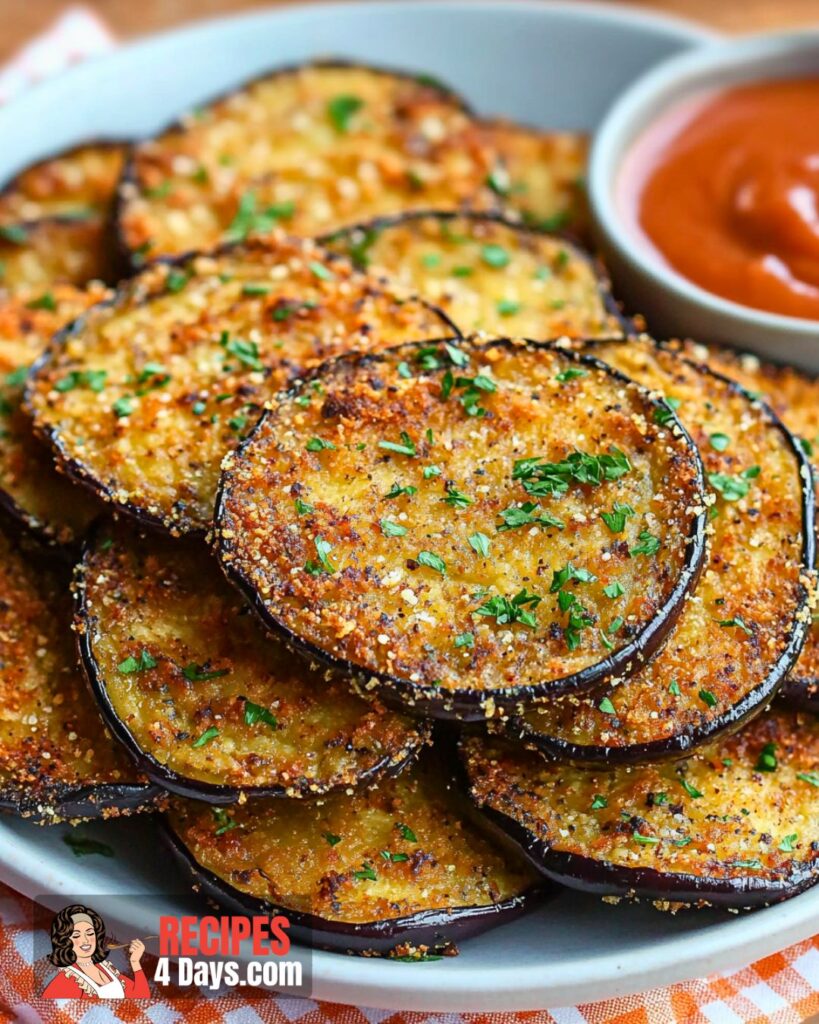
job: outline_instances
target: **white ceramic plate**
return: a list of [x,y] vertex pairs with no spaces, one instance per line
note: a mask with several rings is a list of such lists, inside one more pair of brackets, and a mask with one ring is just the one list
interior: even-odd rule
[[[710,37],[692,25],[612,6],[499,0],[493,3],[369,3],[295,8],[200,24],[143,41],[41,85],[0,111],[0,179],[40,155],[91,136],[140,134],[157,129],[182,108],[276,64],[331,54],[427,71],[452,82],[480,110],[554,128],[593,129],[616,93],[652,63]],[[533,1009],[605,998],[741,965],[814,933],[819,915],[819,888],[790,902],[742,918],[706,913],[660,914],[649,908],[607,905],[568,891],[532,915],[464,944],[461,957],[423,964],[404,964],[317,953],[314,958],[314,997],[373,1007],[444,1011]],[[9,819],[0,822],[0,878],[29,896],[51,893],[99,895],[95,902],[114,931],[129,936],[155,932],[157,908],[176,914],[190,900],[163,895],[184,888],[164,859],[153,825],[147,818],[83,828],[113,846],[117,858],[75,857],[62,840],[67,828],[42,829]],[[105,901],[106,894],[144,893],[127,912]]]

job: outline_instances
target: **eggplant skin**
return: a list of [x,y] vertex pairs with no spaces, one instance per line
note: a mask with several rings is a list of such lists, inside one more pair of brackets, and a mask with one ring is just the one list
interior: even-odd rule
[[348,260],[326,252],[309,239],[293,239],[276,231],[266,238],[224,246],[213,252],[157,261],[120,286],[110,301],[98,304],[54,337],[27,380],[25,407],[33,417],[35,433],[53,450],[59,468],[98,497],[140,521],[175,535],[206,533],[211,523],[221,460],[250,431],[265,402],[339,352],[385,348],[407,340],[435,339],[458,332],[446,317],[430,305],[355,271]]
[[602,770],[549,762],[536,753],[512,747],[508,742],[472,736],[460,744],[471,796],[482,813],[515,842],[533,865],[552,881],[601,896],[649,900],[664,911],[686,905],[747,909],[788,899],[819,881],[819,721],[805,714],[780,709],[767,711],[736,734],[720,739],[681,762]]
[[200,803],[172,800],[165,822],[166,836],[174,856],[203,895],[244,915],[284,913],[291,921],[293,937],[310,947],[364,954],[418,955],[450,947],[453,942],[513,919],[551,891],[505,838],[497,844],[473,820],[474,810],[449,777],[451,773],[436,751],[396,778],[383,780],[371,789],[333,795],[320,802],[252,801],[227,811],[209,810]]
[[358,268],[385,273],[444,311],[464,335],[476,332],[545,341],[564,337],[581,338],[607,337],[636,333],[635,324],[623,315],[612,294],[609,280],[602,264],[567,237],[542,231],[492,212],[423,210],[382,218],[349,227],[320,239],[325,246],[352,259]]
[[[704,364],[734,380],[753,394],[761,395],[798,439],[805,454],[811,461],[815,480],[819,459],[819,379],[795,368],[764,361],[755,355],[721,347],[689,342],[673,342],[673,346],[695,361]],[[798,660],[783,684],[780,693],[781,700],[793,707],[819,713],[819,621],[814,621]]]
[[[350,692],[345,681],[329,678],[265,634],[238,594],[226,583],[208,549],[197,540],[171,540],[158,535],[141,536],[130,524],[100,521],[92,528],[74,576],[75,631],[80,658],[106,724],[132,758],[138,770],[169,792],[215,804],[230,804],[249,797],[316,797],[373,781],[406,768],[429,739],[430,725],[393,713]],[[146,651],[154,666],[125,674],[118,668],[126,657],[143,656]],[[247,722],[247,708],[255,706],[275,720]],[[204,745],[193,742],[214,722],[219,734]],[[131,630],[138,620],[138,641]],[[200,677],[189,680],[191,667]]]
[[[299,650],[353,676],[363,691],[377,694],[391,706],[441,719],[483,720],[502,707],[547,694],[585,688],[654,653],[683,609],[685,595],[696,583],[705,552],[701,465],[689,438],[672,419],[655,435],[653,397],[605,365],[545,344],[500,340],[458,347],[456,374],[491,365],[500,386],[484,399],[491,416],[463,416],[452,396],[441,402],[453,346],[404,346],[379,355],[337,359],[316,376],[324,392],[324,404],[305,410],[298,390],[279,397],[234,457],[224,462],[216,513],[216,551],[229,577],[247,596],[265,622]],[[574,449],[558,432],[544,441],[539,432],[552,416],[565,423],[575,415],[588,420],[597,407],[594,449],[620,444],[643,468],[592,490],[593,498],[572,491],[544,501],[543,510],[582,524],[566,542],[558,528],[496,530],[504,505],[526,502],[527,491],[511,478],[512,459],[546,450],[564,456]],[[478,587],[512,597],[523,587],[544,595],[568,562],[592,573],[581,594],[606,622],[635,614],[629,635],[611,642],[588,629],[582,645],[570,647],[554,588],[535,627],[495,628],[492,608],[478,615],[468,609]],[[648,561],[632,556],[628,545],[644,532],[647,499],[665,538]],[[606,510],[618,501],[633,504],[631,526],[615,534],[587,512],[590,501]],[[350,561],[350,573],[321,572],[312,567],[314,537],[341,541],[329,558]],[[336,513],[349,478],[370,481],[355,515]],[[413,457],[387,455],[382,441],[406,435],[419,445]],[[423,629],[391,631],[393,620],[405,621],[420,600]],[[602,587],[615,580],[626,583],[617,612]],[[474,530],[493,544],[489,557],[465,543]],[[292,484],[313,512],[293,515]],[[398,516],[406,533],[388,532],[379,520]],[[457,510],[447,498],[468,491],[467,505]],[[474,423],[489,424],[478,448],[473,438]],[[470,581],[459,589],[448,581],[456,569]],[[421,475],[427,461],[438,465],[439,476]],[[437,549],[426,562],[416,553],[427,546]],[[363,563],[379,556],[377,577]],[[331,615],[314,616],[310,609],[331,609]],[[414,492],[392,494],[398,483]],[[439,551],[448,572],[440,573]],[[375,582],[384,578],[392,592]]]
[[115,219],[121,252],[134,271],[157,257],[211,248],[248,224],[243,210],[261,214],[267,209],[293,235],[312,237],[370,217],[429,205],[498,209],[501,202],[488,183],[502,161],[488,133],[481,130],[462,97],[427,75],[331,59],[275,68],[202,105],[132,148],[119,185]]
[[63,784],[51,785],[45,795],[29,787],[7,786],[0,788],[0,810],[39,825],[51,825],[62,822],[92,821],[148,811],[161,811],[167,803],[168,795],[162,787],[146,782],[77,785]]
[[[712,521],[709,561],[696,590],[656,658],[629,676],[571,704],[560,700],[521,707],[503,725],[508,735],[550,756],[580,764],[638,764],[681,756],[725,731],[734,730],[767,706],[795,664],[810,629],[810,609],[815,583],[814,485],[805,452],[772,410],[723,375],[686,359],[645,337],[624,342],[593,342],[584,348],[645,384],[681,403],[678,412],[700,449],[710,483],[716,473],[748,485],[748,494],[736,501],[710,494],[717,517]],[[758,476],[739,476],[757,466]]]

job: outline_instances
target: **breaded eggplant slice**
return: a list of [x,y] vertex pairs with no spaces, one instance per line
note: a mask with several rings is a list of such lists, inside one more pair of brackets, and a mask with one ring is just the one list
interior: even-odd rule
[[353,349],[375,349],[410,339],[437,338],[451,333],[451,325],[439,311],[356,272],[346,259],[326,253],[312,242],[277,237],[152,266],[120,287],[112,302],[95,308],[57,339],[38,364],[28,384],[27,403],[40,436],[51,443],[66,472],[129,514],[177,534],[203,533],[211,522],[221,459],[250,431],[265,401],[329,357]]
[[78,665],[72,631],[68,572],[45,563],[36,551],[15,545],[5,532],[0,532],[0,779],[0,809],[46,824],[64,820],[114,816],[153,808],[162,793],[139,774],[126,755],[107,732]]
[[692,442],[674,422],[657,425],[653,415],[666,409],[636,385],[602,365],[545,345],[496,341],[485,344],[401,346],[379,355],[335,360],[316,379],[318,398],[307,387],[279,396],[246,444],[225,462],[217,515],[218,550],[224,568],[272,625],[310,653],[357,676],[361,685],[383,695],[383,699],[436,717],[474,719],[492,716],[498,704],[580,689],[652,655],[678,614],[703,561],[704,518],[701,466]]
[[481,122],[481,127],[496,150],[502,163],[490,180],[491,185],[511,212],[518,214],[527,225],[546,231],[567,231],[583,239],[589,234],[589,216],[584,184],[589,146],[588,136],[571,132],[546,132],[503,119]]
[[135,266],[162,254],[176,254],[245,238],[249,232],[265,232],[278,222],[294,234],[312,236],[352,223],[413,208],[431,207],[456,208],[466,203],[486,208],[498,207],[499,200],[487,183],[497,163],[496,151],[455,94],[426,77],[337,63],[323,63],[276,70],[195,111],[157,137],[134,147],[120,186],[118,227],[122,244]]
[[709,486],[710,541],[707,567],[671,635],[653,661],[591,696],[534,705],[510,723],[511,734],[560,759],[606,763],[647,762],[668,756],[679,756],[725,730],[731,730],[764,708],[796,661],[809,629],[814,585],[814,497],[809,466],[800,446],[767,406],[752,399],[736,384],[644,339],[590,345],[587,350],[667,398],[699,447]]
[[0,505],[13,521],[50,544],[70,545],[78,539],[97,511],[97,505],[87,494],[55,469],[49,448],[35,437],[30,417],[22,406],[23,390],[29,366],[40,356],[54,333],[79,316],[95,302],[105,298],[105,290],[99,285],[84,291],[67,285],[53,285],[43,292],[26,289],[21,297],[0,297]]
[[722,737],[681,761],[610,769],[581,767],[550,761],[502,740],[471,737],[462,741],[461,751],[473,800],[506,834],[514,838],[532,863],[550,879],[581,890],[607,896],[652,900],[662,910],[685,904],[748,908],[790,898],[819,880],[819,720],[807,714],[779,709],[765,712],[735,734]]
[[0,194],[0,225],[11,225],[51,218],[84,218],[91,214],[105,215],[109,212],[124,163],[126,145],[119,142],[91,142],[73,148],[38,162],[20,173],[7,183]]
[[76,627],[84,666],[108,725],[147,776],[171,791],[215,803],[233,802],[240,796],[310,796],[347,788],[402,769],[428,738],[428,728],[353,694],[345,681],[327,677],[265,634],[252,612],[225,579],[202,541],[141,536],[131,526],[107,524],[96,527],[75,578]]
[[[721,347],[709,347],[691,342],[682,343],[687,354],[736,380],[753,393],[762,396],[781,417],[786,426],[797,436],[812,464],[815,475],[819,466],[819,380],[793,368],[762,361],[755,355]],[[819,622],[814,608],[813,622],[805,645],[795,666],[782,685],[780,696],[793,706],[819,713]]]
[[288,915],[292,939],[313,947],[357,953],[420,957],[437,952],[457,952],[452,943],[516,918],[541,893],[537,875],[507,840],[492,841],[474,821],[474,810],[433,754],[397,777],[381,780],[376,786],[315,801],[249,801],[230,810],[211,808],[200,802],[173,800],[166,819],[172,851],[200,893],[238,914]]
[[0,290],[11,295],[40,292],[45,294],[53,284],[58,282],[82,287],[90,281],[109,280],[112,274],[106,248],[107,229],[103,218],[93,214],[83,219],[52,218],[0,228]]
[[494,215],[474,214],[460,215],[435,211],[408,214],[353,227],[323,239],[326,245],[349,256],[358,266],[385,273],[443,310],[464,334],[476,332],[546,340],[567,336],[575,338],[611,337],[624,333],[625,323],[614,301],[602,267],[578,247],[560,237],[533,230]]

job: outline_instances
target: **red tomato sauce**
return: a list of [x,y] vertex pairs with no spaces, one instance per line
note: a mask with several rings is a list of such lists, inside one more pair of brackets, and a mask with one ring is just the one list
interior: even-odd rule
[[617,194],[625,213],[671,267],[708,291],[744,305],[791,316],[819,320],[819,77],[758,82],[687,102],[659,119],[637,142],[624,161]]

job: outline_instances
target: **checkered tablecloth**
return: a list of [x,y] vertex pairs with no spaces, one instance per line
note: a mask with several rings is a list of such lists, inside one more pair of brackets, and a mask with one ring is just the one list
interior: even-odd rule
[[[162,998],[146,1003],[127,1001],[98,1004],[76,1001],[52,1002],[32,997],[33,979],[30,950],[34,948],[32,914],[29,901],[0,882],[0,1023],[91,1024],[124,1021],[140,1024],[170,1024],[178,1020],[194,1024],[414,1024],[794,1024],[819,1023],[819,935],[736,972],[655,989],[637,995],[601,1002],[515,1014],[424,1014],[342,1006],[305,999],[286,998],[248,989],[192,997],[190,993],[168,988]],[[25,47],[7,67],[0,70],[0,103],[7,102],[27,86],[87,56],[114,48],[116,39],[90,10],[71,7],[48,31]],[[145,964],[151,974],[150,956]]]

